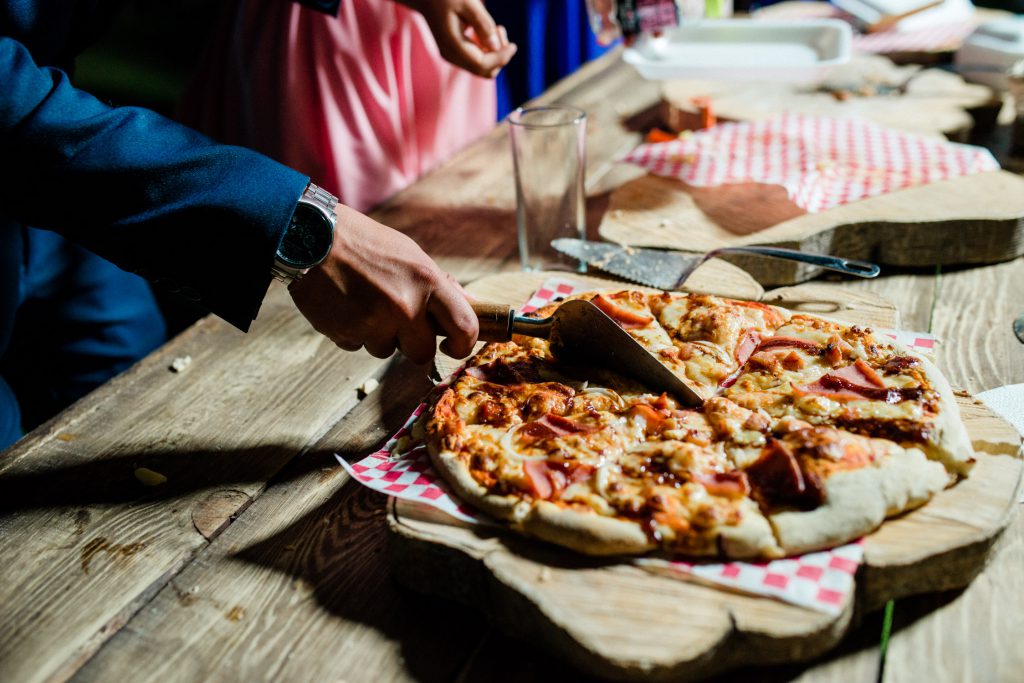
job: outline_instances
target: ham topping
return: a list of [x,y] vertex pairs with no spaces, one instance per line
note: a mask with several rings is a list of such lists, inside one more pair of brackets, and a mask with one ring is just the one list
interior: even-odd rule
[[707,491],[712,495],[737,498],[748,495],[750,491],[750,485],[746,474],[738,469],[729,472],[701,474],[694,476],[694,481],[704,486]]
[[537,363],[528,361],[507,362],[493,361],[493,362],[478,366],[467,367],[464,374],[482,381],[505,385],[510,384],[518,384],[526,382],[535,382],[540,380],[540,369]]
[[644,327],[652,323],[654,319],[652,316],[644,315],[626,309],[619,306],[602,294],[598,294],[591,302],[596,306],[624,329],[635,329]]
[[760,340],[760,336],[756,330],[748,329],[734,351],[734,358],[741,367],[758,347]]
[[530,460],[524,462],[524,470],[530,493],[539,499],[549,500],[553,497],[557,498],[568,485],[584,481],[590,478],[594,472],[594,468],[588,465],[578,465],[566,463],[552,463],[542,460]]
[[795,337],[781,336],[777,336],[768,339],[760,343],[755,352],[760,352],[772,349],[785,348],[796,348],[813,355],[820,355],[823,351],[822,345],[813,341]]
[[657,434],[662,432],[666,427],[666,420],[671,414],[670,409],[663,409],[659,410],[647,404],[636,404],[630,408],[630,413],[642,417],[646,425],[645,430],[645,434]]
[[761,504],[767,507],[790,506],[805,510],[816,508],[824,502],[824,488],[819,478],[812,474],[808,476],[801,468],[792,451],[783,443],[775,439],[770,439],[758,459],[744,470],[755,496]]
[[580,424],[571,419],[550,413],[537,420],[523,424],[519,429],[516,435],[523,445],[529,445],[550,439],[575,433],[597,431],[597,427]]
[[[901,388],[878,386],[881,380],[871,368],[859,362],[823,376],[813,383],[802,385],[794,385],[794,392],[798,395],[819,395],[838,400],[876,400],[892,403],[917,399],[923,394],[920,388]],[[867,367],[871,375],[864,372],[863,367]]]

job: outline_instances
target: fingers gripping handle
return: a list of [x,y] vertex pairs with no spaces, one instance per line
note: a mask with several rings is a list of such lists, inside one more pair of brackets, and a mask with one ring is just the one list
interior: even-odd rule
[[472,307],[479,320],[479,341],[499,342],[510,341],[512,334],[512,324],[515,313],[514,309],[509,305],[489,302],[473,302]]

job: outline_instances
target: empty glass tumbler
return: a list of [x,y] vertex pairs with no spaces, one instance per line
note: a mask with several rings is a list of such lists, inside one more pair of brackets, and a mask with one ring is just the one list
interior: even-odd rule
[[552,240],[565,237],[583,238],[585,233],[585,195],[584,186],[586,113],[580,109],[564,106],[518,108],[509,117],[516,186],[516,214],[519,246],[522,269],[527,271],[548,270],[585,271],[585,266],[576,260],[558,253],[551,245]]

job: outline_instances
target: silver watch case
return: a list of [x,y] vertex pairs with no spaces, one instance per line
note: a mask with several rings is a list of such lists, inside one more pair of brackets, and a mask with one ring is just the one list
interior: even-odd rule
[[[336,218],[335,209],[338,204],[338,199],[322,188],[310,182],[297,203],[308,205],[323,213],[333,227],[336,226]],[[276,255],[271,271],[273,277],[287,285],[299,279],[312,267],[320,264],[326,257],[306,268],[297,268],[288,264]]]

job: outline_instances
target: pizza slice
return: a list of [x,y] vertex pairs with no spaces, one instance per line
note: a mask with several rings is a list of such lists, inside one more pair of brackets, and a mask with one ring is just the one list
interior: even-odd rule
[[948,484],[948,475],[942,464],[929,459],[918,448],[905,448],[888,440],[868,438],[828,426],[816,426],[792,417],[786,417],[778,422],[757,459],[742,469],[750,483],[752,495],[772,524],[776,538],[786,555],[797,554],[836,546],[874,531],[885,519],[923,505]]
[[435,465],[460,497],[527,534],[592,555],[637,554],[656,549],[685,554],[748,557],[779,556],[780,551],[769,524],[750,496],[746,481],[713,438],[713,431],[701,411],[681,408],[673,398],[632,391],[628,383],[617,386],[572,386],[558,381],[539,381],[552,359],[526,352],[516,344],[490,345],[441,396],[431,410],[425,426],[428,450]]
[[[683,379],[703,398],[713,396],[724,382],[734,375],[762,338],[768,336],[787,319],[785,311],[765,304],[727,299],[713,296],[672,293],[645,293],[633,290],[612,292],[592,292],[574,295],[568,299],[583,299],[591,301],[678,376]],[[553,304],[534,312],[539,318],[551,315],[559,304]]]
[[790,415],[814,424],[830,424],[860,435],[889,439],[904,446],[918,448],[947,467],[953,475],[964,476],[974,461],[970,441],[962,422],[951,388],[938,370],[924,358],[896,344],[878,339],[870,328],[845,325],[813,316],[796,314],[754,350],[738,377],[722,394],[745,408],[762,411],[774,419]]

